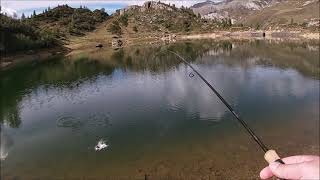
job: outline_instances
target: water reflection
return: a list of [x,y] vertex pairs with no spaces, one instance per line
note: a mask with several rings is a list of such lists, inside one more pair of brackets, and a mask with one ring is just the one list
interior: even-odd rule
[[[302,95],[313,85],[297,84],[297,78],[290,76],[290,73],[300,72],[304,75],[315,78],[319,78],[318,46],[313,43],[295,43],[289,42],[277,44],[273,42],[257,41],[248,42],[210,41],[197,41],[191,42],[179,43],[167,46],[143,47],[133,47],[129,49],[120,49],[117,51],[100,51],[96,53],[81,55],[70,60],[57,59],[45,62],[23,66],[1,74],[1,89],[6,95],[1,98],[1,104],[0,113],[2,122],[6,122],[9,126],[17,128],[21,125],[20,111],[23,105],[19,102],[28,101],[28,105],[39,106],[53,102],[60,98],[68,99],[76,103],[81,103],[85,102],[88,96],[100,90],[97,86],[97,81],[111,82],[105,76],[114,76],[116,68],[122,71],[130,71],[158,73],[167,72],[175,68],[182,69],[180,62],[174,55],[167,53],[167,49],[174,50],[194,63],[209,64],[222,64],[219,66],[211,66],[209,71],[206,77],[218,87],[224,87],[223,92],[230,91],[236,88],[228,88],[229,86],[242,85],[249,73],[243,72],[240,68],[248,69],[259,65],[263,66],[261,68],[250,70],[250,73],[263,79],[266,88],[270,93],[283,91],[285,93],[289,87],[294,95]],[[191,96],[186,94],[187,90],[198,89],[198,87],[184,82],[187,81],[198,82],[191,79],[185,79],[186,73],[191,73],[190,69],[186,69],[173,75],[173,79],[166,88],[169,90],[176,87],[180,91],[172,94],[172,96],[182,98]],[[218,117],[223,115],[223,107],[217,107],[215,113],[206,105],[202,107],[195,105],[197,101],[201,102],[212,101],[207,98],[208,92],[205,88],[201,88],[199,93],[201,97],[194,97],[192,103],[188,107],[196,106],[205,111],[207,115],[214,114]],[[264,66],[284,69],[285,71],[292,69],[290,72],[284,72],[280,79],[275,78],[280,75],[275,73],[277,70],[263,68]],[[231,76],[229,71],[233,71],[239,75],[234,80]],[[232,97],[236,97],[237,92],[226,92]],[[250,81],[255,85],[258,77],[256,77]],[[41,102],[37,99],[41,94],[43,95]],[[236,67],[228,69],[221,65]],[[168,99],[172,99],[170,93],[167,93]],[[85,91],[81,90],[84,86],[88,86]],[[176,103],[168,102],[172,107]],[[138,82],[142,80],[146,77],[142,77]],[[221,80],[228,79],[228,82]]]
[[[234,124],[229,123],[231,116],[223,105],[197,76],[189,77],[190,69],[172,54],[165,53],[168,49],[173,50],[185,57],[201,72],[248,122],[258,129],[267,129],[264,136],[268,137],[279,122],[288,124],[288,132],[280,137],[290,139],[296,127],[306,130],[296,135],[302,138],[300,142],[314,144],[312,135],[320,131],[311,123],[318,122],[319,92],[319,72],[318,51],[314,51],[314,45],[301,43],[245,42],[231,42],[197,41],[180,43],[164,46],[142,47],[133,47],[126,49],[97,51],[66,58],[60,58],[21,66],[1,73],[1,92],[6,95],[0,98],[1,142],[1,156],[6,158],[5,172],[10,175],[17,174],[21,176],[33,174],[55,176],[67,173],[80,175],[91,173],[95,176],[122,172],[133,173],[142,164],[152,168],[152,162],[163,165],[161,159],[171,155],[176,164],[168,164],[173,167],[181,162],[185,165],[195,161],[195,157],[203,157],[205,152],[209,152],[221,158],[225,148],[236,148],[244,146],[233,138],[241,136],[234,131]],[[100,139],[108,140],[108,151],[95,152],[94,147]],[[289,123],[298,122],[295,117],[306,117],[307,121],[291,128]],[[193,156],[182,156],[182,148],[194,152]],[[222,143],[227,139],[232,139],[230,144],[222,146],[214,142]],[[10,138],[15,145],[8,143]],[[18,168],[16,164],[25,164]]]
[[5,132],[0,126],[0,159],[1,161],[6,159],[9,154],[9,152],[13,144],[13,141],[9,135],[5,133]]

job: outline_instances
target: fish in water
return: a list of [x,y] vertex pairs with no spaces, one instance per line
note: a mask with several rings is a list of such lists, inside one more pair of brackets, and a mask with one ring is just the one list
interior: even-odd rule
[[106,143],[102,138],[101,141],[100,139],[95,147],[95,150],[98,151],[102,150],[108,147],[110,145],[106,144]]

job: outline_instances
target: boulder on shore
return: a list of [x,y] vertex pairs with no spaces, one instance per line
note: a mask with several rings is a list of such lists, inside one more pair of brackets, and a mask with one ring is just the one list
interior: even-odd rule
[[102,48],[104,46],[100,43],[99,43],[95,46],[98,48]]
[[122,47],[123,43],[123,42],[120,38],[115,36],[114,38],[113,36],[112,45],[113,48],[118,48]]

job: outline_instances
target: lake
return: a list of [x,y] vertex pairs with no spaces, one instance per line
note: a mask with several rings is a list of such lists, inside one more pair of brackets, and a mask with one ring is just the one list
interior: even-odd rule
[[[104,48],[68,57],[54,57],[48,60],[37,60],[0,72],[1,88],[0,112],[1,132],[1,177],[5,179],[129,179],[159,178],[178,179],[259,179],[259,172],[266,164],[263,158],[264,154],[221,102],[197,76],[193,76],[191,69],[165,50],[172,50],[184,57],[217,89],[270,148],[276,149],[282,157],[299,154],[317,154],[319,150],[319,42],[261,41],[189,41],[163,45],[138,46],[115,50]],[[100,140],[105,141],[108,147],[96,152],[95,147]]]

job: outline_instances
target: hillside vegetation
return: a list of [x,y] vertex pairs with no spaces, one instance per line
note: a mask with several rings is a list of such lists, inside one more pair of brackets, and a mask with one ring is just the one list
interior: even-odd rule
[[42,13],[31,18],[31,22],[37,26],[42,29],[48,29],[62,36],[73,35],[84,35],[84,33],[94,30],[98,24],[102,22],[107,19],[108,15],[104,9],[99,10],[97,9],[92,11],[85,7],[75,8],[70,7],[67,5],[63,5],[57,7],[50,10],[46,10]]
[[66,5],[62,5],[52,9],[48,9],[38,15],[34,14],[29,18],[14,19],[10,17],[0,14],[1,22],[0,31],[1,35],[0,48],[1,55],[5,55],[12,52],[22,51],[59,46],[65,43],[65,40],[68,40],[69,36],[80,36],[95,29],[97,25],[107,19],[108,15],[103,9],[92,11],[86,8],[72,8]]
[[59,43],[54,34],[50,31],[33,26],[27,21],[22,21],[10,18],[1,14],[0,17],[1,23],[0,30],[1,36],[0,47],[0,51],[1,55],[7,55],[5,54],[18,51],[35,49],[52,47],[58,45]]
[[68,47],[68,48],[72,49],[74,54],[87,50],[91,51],[97,44],[102,44],[106,46],[111,46],[115,39],[115,37],[120,37],[123,44],[121,45],[125,46],[157,43],[165,41],[175,41],[176,35],[209,32],[221,29],[226,30],[231,28],[231,21],[230,19],[220,22],[212,20],[206,20],[195,14],[190,8],[182,7],[179,8],[174,5],[162,3],[161,2],[149,1],[140,6],[135,5],[126,7],[126,8],[118,10],[98,27],[94,32],[87,33],[85,37],[76,38],[72,38]]
[[181,33],[210,31],[211,30],[221,28],[227,28],[231,26],[231,22],[227,21],[218,23],[214,21],[202,19],[199,15],[197,15],[189,8],[184,7],[178,8],[173,5],[161,3],[162,2],[147,2],[141,6],[129,6],[128,8],[120,10],[115,14],[113,20],[107,28],[108,31],[114,34],[133,34],[140,33],[138,34],[151,33],[155,34],[168,33]]

